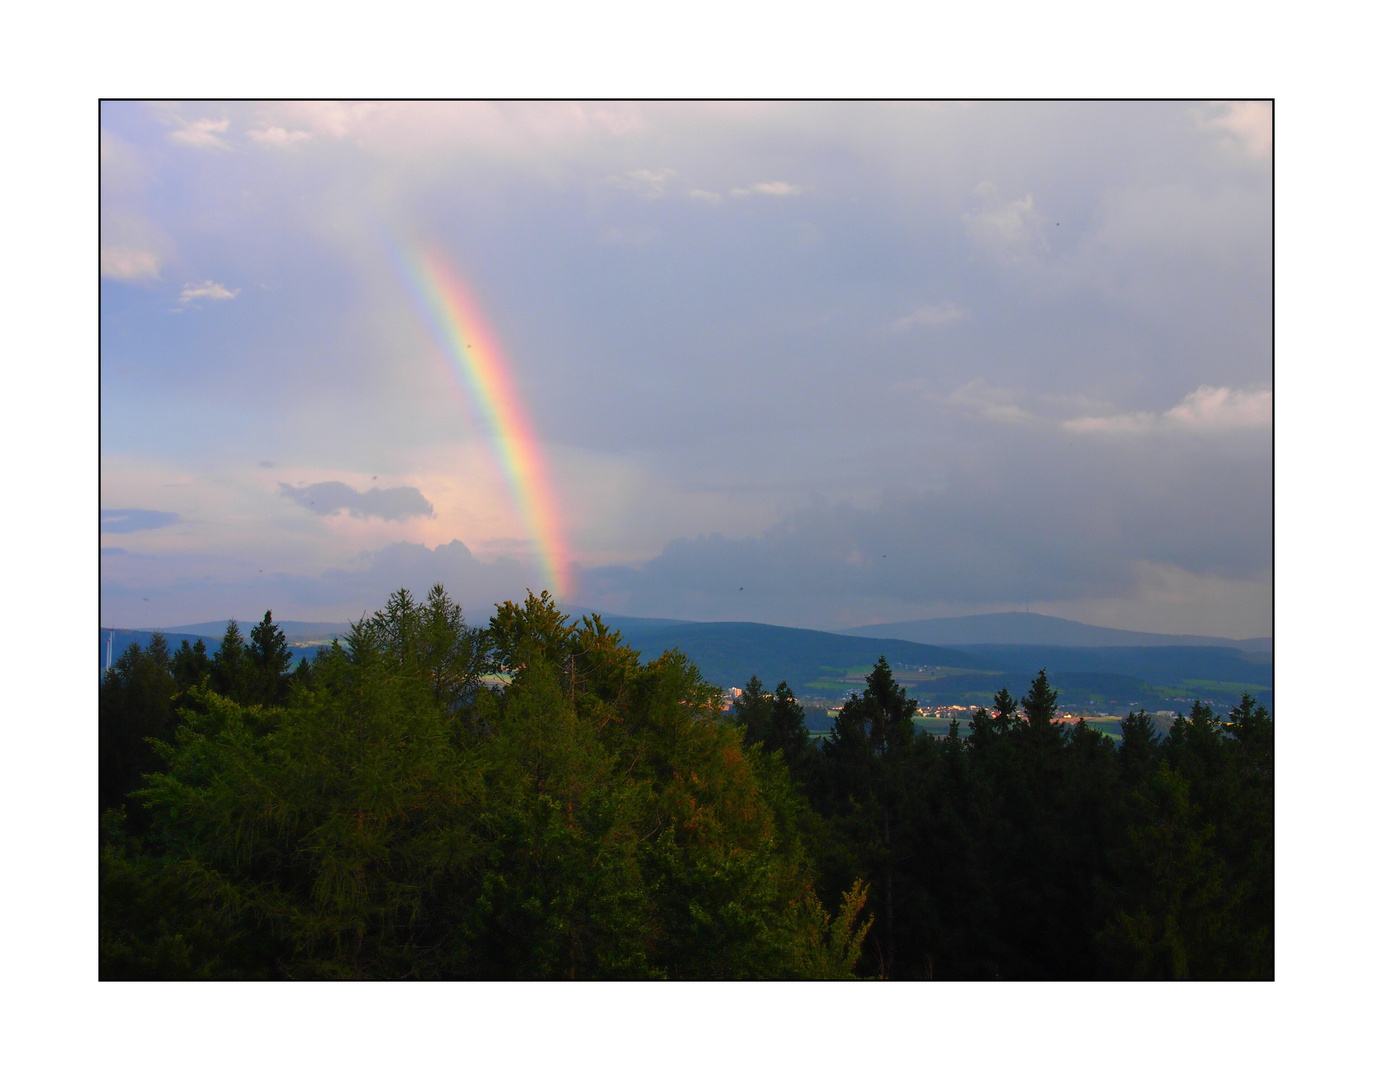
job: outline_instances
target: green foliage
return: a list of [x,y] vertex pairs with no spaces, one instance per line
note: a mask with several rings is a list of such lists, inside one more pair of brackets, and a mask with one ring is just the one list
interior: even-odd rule
[[255,698],[255,671],[236,621],[230,619],[210,667],[210,685],[216,693],[234,700],[247,702]]
[[[161,634],[155,634],[147,651],[134,642],[123,652],[104,677],[99,692],[99,803],[101,812],[124,805],[130,792],[140,786],[142,775],[156,767],[158,759],[148,743],[151,738],[168,738],[177,721],[173,700],[178,687],[170,669],[171,658]],[[136,802],[128,809],[140,827],[144,820],[142,809]]]
[[[138,794],[154,823],[146,842],[113,828],[102,859],[102,974],[106,977],[489,978],[836,977],[851,973],[863,936],[852,897],[833,925],[813,894],[813,872],[802,834],[817,822],[777,755],[757,755],[719,713],[719,695],[679,653],[644,663],[595,617],[570,627],[546,595],[499,608],[485,635],[468,630],[457,607],[438,588],[420,605],[402,591],[322,656],[281,705],[257,702],[250,682],[235,701],[209,686],[188,688],[180,728],[156,744],[165,764]],[[480,687],[487,648],[512,680],[501,690]],[[268,615],[253,641],[261,656],[280,655]],[[233,673],[238,644],[231,636],[215,663]]]
[[170,666],[178,691],[184,691],[199,684],[209,674],[211,662],[202,639],[197,638],[193,645],[183,638],[172,658]]
[[540,657],[561,670],[570,658],[574,630],[568,626],[566,617],[558,611],[550,594],[545,590],[536,598],[530,590],[522,607],[509,600],[500,605],[491,620],[489,631],[490,646],[499,670],[513,673],[525,666],[534,657]]
[[268,609],[260,623],[250,631],[250,643],[244,652],[252,670],[252,682],[251,697],[258,703],[276,705],[284,704],[289,687],[289,671],[292,654],[287,646],[284,632],[272,622],[272,612]]
[[775,693],[767,693],[756,675],[748,681],[734,709],[737,724],[741,727],[746,742],[759,745],[765,753],[780,752],[786,764],[798,781],[811,780],[816,766],[816,754],[805,720],[805,712],[785,681],[778,684]]
[[1190,977],[1227,977],[1232,946],[1228,940],[1233,899],[1225,888],[1222,868],[1213,851],[1214,826],[1202,824],[1185,779],[1165,762],[1131,799],[1133,823],[1128,828],[1123,897],[1102,935],[1103,947],[1118,976],[1149,979],[1183,979]]
[[962,740],[958,722],[940,739],[914,728],[915,704],[881,657],[817,751],[805,731],[804,712],[784,681],[771,693],[751,678],[730,722],[716,689],[676,650],[646,662],[596,615],[571,624],[546,593],[499,606],[485,629],[469,628],[458,605],[437,585],[420,603],[404,589],[296,674],[270,611],[245,641],[232,624],[213,659],[189,644],[127,649],[101,686],[101,978],[844,978],[1273,978],[1273,720],[1247,696],[1224,718],[1199,701],[1161,737],[1145,711],[1125,718],[1119,747],[1086,723],[1055,723],[1057,692],[1041,670],[1019,701],[1004,687]]
[[837,916],[832,919],[814,893],[807,892],[800,903],[793,908],[793,965],[800,977],[816,979],[847,979],[852,977],[860,958],[864,941],[872,925],[872,916],[860,924],[857,920],[867,900],[868,884],[857,880],[842,896]]

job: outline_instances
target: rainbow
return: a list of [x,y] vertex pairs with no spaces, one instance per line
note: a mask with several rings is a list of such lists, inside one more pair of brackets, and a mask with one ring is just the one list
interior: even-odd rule
[[462,382],[486,424],[509,489],[555,596],[566,596],[570,588],[569,555],[563,540],[554,492],[539,441],[523,407],[510,370],[495,335],[484,318],[470,289],[442,253],[430,246],[418,246],[408,255],[391,245],[392,258],[451,370]]

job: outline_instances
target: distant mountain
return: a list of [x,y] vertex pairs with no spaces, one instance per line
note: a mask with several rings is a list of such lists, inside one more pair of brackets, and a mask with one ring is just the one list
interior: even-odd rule
[[[344,637],[351,631],[347,622],[308,622],[284,620],[275,622],[290,641],[328,641],[335,636]],[[221,620],[173,627],[139,628],[139,632],[151,633],[159,629],[174,647],[177,636],[188,637],[199,636],[207,638],[222,639],[229,620]],[[238,620],[239,630],[246,638],[251,628],[261,620],[256,619],[248,621]]]
[[653,621],[608,617],[607,624],[622,632],[627,643],[647,661],[672,648],[679,649],[695,663],[706,679],[721,686],[743,686],[754,673],[770,689],[785,679],[798,695],[810,684],[840,677],[853,669],[869,670],[881,654],[896,668],[942,667],[960,669],[984,666],[974,656],[948,649],[892,639],[878,640],[758,623],[676,623],[654,627],[633,624]]
[[[1003,685],[1019,696],[1040,668],[1045,669],[1063,707],[1122,715],[1131,708],[1185,712],[1195,697],[1228,709],[1245,691],[1272,709],[1273,670],[1270,638],[1245,641],[1128,632],[1027,613],[1006,614],[888,624],[836,633],[747,622],[703,622],[601,615],[647,663],[669,649],[680,649],[712,684],[742,687],[755,673],[769,690],[784,679],[799,697],[835,703],[858,689],[879,655],[885,655],[898,677],[923,704],[986,705]],[[334,635],[346,635],[347,623],[281,622],[296,659],[315,656]],[[162,629],[173,651],[183,638],[203,640],[210,654],[218,649],[227,620]],[[100,659],[103,672],[111,632],[116,659],[131,642],[147,647],[154,631],[100,628]],[[900,632],[950,639],[920,643]],[[566,613],[577,620],[590,610],[571,607]],[[984,639],[956,642],[958,648],[948,647],[954,637]],[[252,625],[239,623],[245,637]],[[1024,641],[1031,636],[1058,640]]]
[[609,614],[603,611],[574,605],[560,606],[560,612],[569,616],[569,622],[578,623],[584,617],[599,613],[605,624],[621,630],[627,634],[632,630],[643,631],[690,625],[701,625],[685,620],[662,618],[633,617]]
[[1083,647],[1130,646],[1206,646],[1239,649],[1246,652],[1272,653],[1273,638],[1232,639],[1195,635],[1158,634],[1101,627],[1062,618],[1026,612],[1003,612],[994,614],[917,620],[867,625],[839,631],[844,635],[879,638],[893,638],[942,646],[987,645],[1017,645]]
[[[102,673],[108,660],[117,659],[130,644],[137,644],[144,649],[148,648],[155,633],[160,631],[173,653],[184,639],[194,645],[199,639],[211,656],[218,650],[229,619],[176,627],[131,629],[99,627],[99,660]],[[292,648],[293,664],[304,658],[312,661],[322,649],[327,648],[334,636],[343,637],[349,632],[349,624],[284,621],[276,624],[286,636],[288,646]],[[254,623],[239,622],[240,631],[246,640]]]

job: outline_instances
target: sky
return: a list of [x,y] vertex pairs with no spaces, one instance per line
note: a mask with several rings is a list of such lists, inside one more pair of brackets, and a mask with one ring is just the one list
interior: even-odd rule
[[421,591],[441,580],[477,622],[499,601],[549,587],[560,602],[625,615],[761,621],[828,629],[923,617],[1022,609],[1128,629],[1255,638],[1273,633],[1273,113],[1265,102],[1026,103],[407,103],[105,102],[100,108],[100,614],[102,626],[172,626],[220,618],[355,620],[402,586]]

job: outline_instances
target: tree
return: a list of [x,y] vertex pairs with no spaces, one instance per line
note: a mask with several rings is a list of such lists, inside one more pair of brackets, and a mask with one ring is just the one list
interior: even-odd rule
[[1122,738],[1119,749],[1119,759],[1123,779],[1127,786],[1134,788],[1153,770],[1157,763],[1160,750],[1160,739],[1152,717],[1142,709],[1137,713],[1131,711],[1121,722]]
[[1025,711],[1025,722],[1030,732],[1035,736],[1042,739],[1054,734],[1053,721],[1055,713],[1058,693],[1050,687],[1045,671],[1041,669],[1032,683],[1027,695],[1021,699],[1021,704]]
[[1132,797],[1132,816],[1122,869],[1123,884],[1113,914],[1100,939],[1106,962],[1116,976],[1149,979],[1232,978],[1233,942],[1227,928],[1234,899],[1225,886],[1223,868],[1212,847],[1215,828],[1202,823],[1185,779],[1164,762],[1141,790]]
[[789,767],[796,771],[811,753],[811,738],[805,723],[805,712],[785,681],[780,682],[773,693],[766,692],[755,674],[750,678],[734,708],[736,721],[744,731],[746,741],[761,745],[765,753],[781,751]]
[[267,610],[261,622],[250,631],[250,642],[245,653],[253,672],[250,694],[253,703],[276,705],[284,704],[290,685],[289,669],[292,652],[287,646],[284,632],[272,622],[272,612]]
[[210,684],[216,693],[235,701],[246,702],[252,700],[255,680],[255,674],[252,662],[247,654],[244,641],[236,621],[231,619],[227,624],[225,633],[213,658],[210,669]]
[[193,646],[184,638],[171,659],[171,670],[179,691],[184,691],[192,686],[198,685],[208,674],[211,668],[211,662],[206,650],[203,639],[197,638]]
[[758,676],[755,674],[750,677],[734,707],[735,720],[742,728],[746,741],[750,743],[763,744],[769,731],[773,704],[773,697],[766,692]]
[[881,656],[868,676],[862,696],[851,695],[836,718],[832,733],[822,743],[833,808],[844,815],[850,842],[862,846],[864,861],[874,879],[881,881],[882,931],[875,943],[882,971],[897,971],[896,888],[897,864],[901,857],[893,842],[894,832],[899,832],[900,806],[907,792],[906,777],[915,739],[913,717],[919,706],[897,682],[885,657]]
[[[759,756],[719,714],[719,694],[679,652],[644,663],[595,617],[571,628],[546,596],[498,609],[489,633],[511,678],[503,688],[477,686],[467,698],[452,698],[425,642],[426,618],[457,627],[454,608],[397,594],[378,616],[359,622],[312,665],[312,677],[280,706],[243,704],[203,686],[186,691],[197,707],[158,749],[165,763],[138,794],[155,822],[146,850],[111,826],[101,875],[112,902],[101,928],[103,974],[128,976],[455,977],[650,977],[727,978],[849,974],[866,928],[856,923],[862,897],[853,889],[834,920],[813,899],[813,872],[796,824],[807,815],[777,756]],[[164,958],[140,967],[140,949]]]
[[1002,687],[994,697],[995,714],[992,718],[992,731],[997,734],[1006,734],[1019,727],[1023,723],[1017,712],[1015,700],[1006,687]]
[[532,657],[539,655],[559,669],[567,667],[571,654],[573,631],[564,615],[558,611],[551,595],[545,590],[537,597],[529,590],[523,607],[507,601],[498,606],[496,614],[492,616],[488,632],[492,653],[501,671],[513,673],[527,664]]
[[[130,792],[141,786],[142,776],[156,767],[158,759],[148,740],[169,737],[178,719],[172,702],[177,688],[169,668],[170,659],[162,634],[155,634],[146,651],[136,643],[130,644],[105,675],[99,690],[99,804],[102,811],[124,805]],[[134,802],[129,806],[130,826],[139,831],[146,823],[141,806]]]

